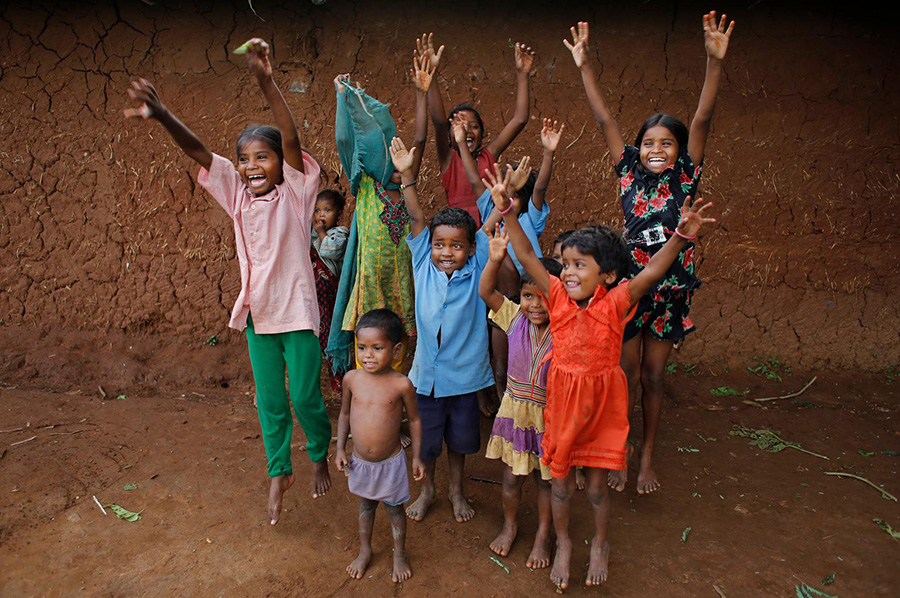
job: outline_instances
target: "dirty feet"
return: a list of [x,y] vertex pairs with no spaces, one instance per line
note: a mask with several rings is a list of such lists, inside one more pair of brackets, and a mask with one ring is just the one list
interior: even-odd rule
[[661,485],[657,475],[652,467],[651,461],[650,452],[645,450],[642,454],[637,480],[637,492],[642,495],[651,493],[660,489]]
[[615,491],[622,492],[625,488],[628,476],[628,468],[634,449],[632,445],[628,442],[627,446],[626,465],[624,469],[620,470],[609,470],[607,482],[609,487]]
[[535,538],[535,542],[526,562],[526,567],[533,569],[547,568],[550,564],[550,553],[551,545],[549,533],[538,533]]
[[452,504],[454,516],[457,522],[466,522],[472,519],[475,514],[475,510],[465,498],[460,494],[450,494],[450,500]]
[[363,576],[370,562],[372,555],[371,548],[367,548],[361,547],[357,558],[347,566],[346,571],[351,578],[358,579],[362,579]]
[[572,546],[570,538],[565,539],[557,538],[557,549],[550,575],[552,582],[556,585],[558,589],[564,590],[568,588],[569,580],[570,557],[571,557]]
[[329,474],[327,461],[312,463],[314,476],[312,486],[312,497],[315,499],[325,494],[330,490],[331,486],[330,474]]
[[412,574],[405,551],[399,551],[395,550],[394,553],[392,579],[394,583],[401,583],[409,579]]
[[415,521],[422,521],[427,513],[430,507],[435,502],[435,491],[434,487],[423,484],[421,492],[417,500],[406,509],[406,516]]
[[585,586],[597,586],[606,582],[608,575],[609,545],[608,542],[598,542],[596,537],[592,540],[590,555],[590,562]]
[[506,521],[503,526],[497,537],[490,543],[490,549],[496,554],[502,556],[508,556],[509,552],[517,534],[517,527],[514,525],[510,526]]
[[270,519],[270,524],[275,525],[279,520],[282,509],[283,494],[290,488],[294,481],[293,473],[287,475],[275,476],[271,478],[268,506],[268,512]]

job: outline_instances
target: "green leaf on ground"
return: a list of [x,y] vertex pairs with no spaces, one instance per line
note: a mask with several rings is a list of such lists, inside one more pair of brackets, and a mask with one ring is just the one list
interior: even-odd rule
[[895,539],[900,540],[900,531],[893,529],[889,524],[882,520],[877,518],[873,518],[873,522],[890,535]]
[[857,452],[861,455],[865,457],[869,457],[875,455],[875,451],[866,451],[861,449]]
[[689,526],[684,529],[681,535],[681,540],[684,544],[686,542],[690,533],[692,529],[693,528]]
[[127,399],[127,395],[123,394],[120,394],[116,396],[116,400],[125,400]]
[[498,559],[497,558],[492,556],[493,557],[489,557],[491,561],[492,561],[502,568],[507,574],[511,574],[509,568]]
[[732,431],[728,433],[734,436],[738,436],[751,439],[751,444],[766,451],[775,453],[780,452],[787,448],[791,448],[827,460],[828,457],[804,449],[800,444],[786,440],[779,436],[777,431],[769,429],[760,429],[754,430],[741,425],[735,424]]
[[889,450],[881,450],[880,453],[888,456],[892,456],[897,457],[895,456],[900,456],[900,452]]
[[119,519],[123,519],[130,522],[140,521],[141,517],[140,514],[142,511],[136,513],[128,510],[116,504],[108,504],[103,506],[113,511]]
[[137,484],[134,482],[124,485],[124,489],[125,491],[129,491],[137,489]]
[[731,387],[727,386],[720,386],[710,390],[710,394],[714,396],[720,397],[735,396],[741,396],[746,395],[748,391],[741,392]]
[[829,594],[801,582],[799,586],[795,584],[795,590],[797,598],[838,598],[838,596]]
[[820,585],[825,586],[833,585],[835,582],[835,573],[831,573],[825,577],[822,581]]

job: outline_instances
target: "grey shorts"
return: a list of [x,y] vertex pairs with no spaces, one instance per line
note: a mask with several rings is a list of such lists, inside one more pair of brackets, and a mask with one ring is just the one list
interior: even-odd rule
[[410,498],[406,456],[402,448],[397,454],[379,462],[372,462],[361,459],[355,455],[351,456],[349,467],[348,488],[354,494],[363,498],[385,503],[390,506],[396,506],[407,502]]

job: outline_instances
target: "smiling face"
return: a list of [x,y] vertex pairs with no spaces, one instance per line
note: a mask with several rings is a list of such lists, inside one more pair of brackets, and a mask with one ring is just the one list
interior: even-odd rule
[[602,285],[606,287],[614,283],[617,277],[617,272],[601,272],[600,266],[592,255],[583,254],[575,247],[567,247],[562,250],[562,258],[563,270],[560,278],[569,297],[578,303],[580,307],[585,307],[594,294],[598,286]]
[[254,195],[259,196],[263,195],[274,189],[275,185],[281,183],[283,179],[282,166],[277,153],[266,141],[259,139],[251,139],[240,148],[238,154],[238,172],[242,180],[248,187]]
[[[483,137],[483,131],[478,119],[473,111],[469,110],[461,110],[456,113],[467,122],[467,126],[466,141],[469,151],[474,155],[481,145]],[[459,149],[456,141],[451,137],[451,144],[454,149]]]
[[667,128],[661,125],[656,125],[646,130],[640,145],[640,159],[644,167],[651,172],[658,174],[662,172],[671,165],[675,164],[679,151],[679,145],[674,134]]
[[402,347],[401,343],[393,343],[383,329],[375,327],[366,327],[356,330],[356,359],[364,370],[373,374],[377,374],[390,370],[392,362],[398,355]]
[[341,215],[341,211],[337,207],[332,199],[325,197],[316,201],[315,206],[315,212],[314,217],[317,222],[321,222],[324,228],[328,230],[336,226]]
[[529,283],[524,283],[521,285],[520,298],[520,308],[522,312],[529,321],[536,326],[541,327],[546,326],[549,322],[549,313],[543,299],[536,285]]
[[463,268],[468,260],[474,253],[475,245],[469,242],[465,229],[442,224],[435,227],[432,234],[431,255],[432,261],[437,268],[449,276],[455,271]]

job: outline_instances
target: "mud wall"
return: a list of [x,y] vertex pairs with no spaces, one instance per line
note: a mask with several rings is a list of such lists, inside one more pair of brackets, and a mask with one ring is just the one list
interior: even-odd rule
[[[0,8],[0,140],[0,338],[6,346],[2,371],[8,376],[39,352],[77,343],[84,358],[109,339],[152,338],[175,361],[213,335],[237,348],[243,341],[225,328],[239,285],[231,222],[196,183],[197,170],[156,123],[125,122],[128,80],[142,75],[154,82],[168,105],[216,152],[231,157],[237,133],[248,123],[272,120],[242,59],[229,51],[254,34],[273,40],[275,75],[301,128],[302,141],[323,165],[328,185],[341,184],[333,137],[333,76],[349,71],[375,96],[390,103],[402,136],[411,137],[414,96],[407,72],[417,33],[433,30],[448,50],[438,83],[448,106],[466,100],[480,108],[489,133],[498,131],[514,109],[513,41],[522,40],[538,49],[539,59],[532,77],[531,123],[505,156],[539,155],[539,119],[548,115],[568,124],[550,190],[552,211],[546,243],[562,230],[595,221],[621,224],[611,163],[589,110],[577,72],[561,40],[579,18],[591,21],[592,47],[603,90],[628,140],[649,114],[660,109],[688,120],[695,109],[705,65],[699,6],[682,2],[637,3],[630,12],[620,3],[452,3],[441,6],[332,0],[319,7],[307,1],[254,3],[259,19],[246,3],[125,1],[112,4],[21,3]],[[893,63],[900,47],[894,32],[863,18],[816,8],[780,8],[773,2],[755,2],[729,13],[737,23],[708,148],[704,188],[716,205],[721,225],[701,242],[700,272],[705,284],[694,300],[698,328],[677,359],[711,364],[744,363],[754,355],[773,355],[801,367],[838,367],[877,371],[900,362],[900,319],[892,303],[898,288],[898,251],[895,246],[898,178],[898,80]],[[429,213],[444,205],[433,144],[429,139],[421,177]]]

